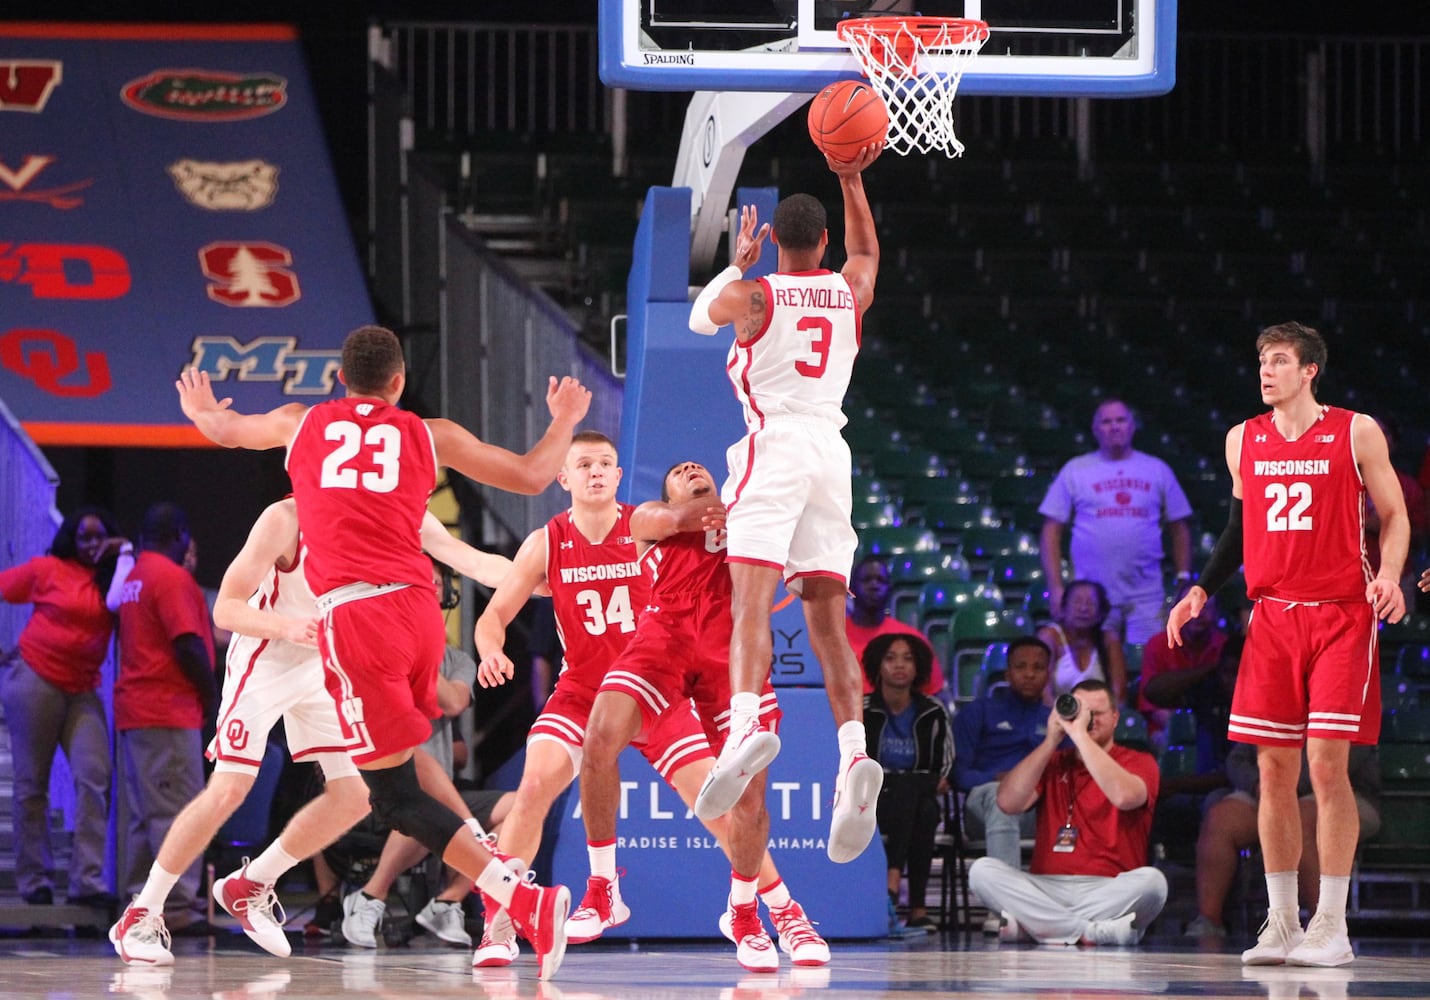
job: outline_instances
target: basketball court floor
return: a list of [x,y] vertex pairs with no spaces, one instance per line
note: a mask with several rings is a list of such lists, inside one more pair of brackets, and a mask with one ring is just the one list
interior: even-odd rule
[[774,1000],[918,995],[932,999],[973,994],[980,998],[1093,998],[1151,996],[1166,998],[1265,998],[1269,1000],[1364,998],[1424,998],[1430,995],[1430,940],[1357,939],[1358,961],[1339,969],[1243,968],[1238,957],[1241,940],[1208,950],[1179,938],[1154,939],[1136,948],[1074,948],[1000,945],[975,933],[927,936],[911,941],[837,942],[828,968],[796,969],[785,963],[778,974],[748,974],[735,965],[732,946],[678,942],[604,943],[572,947],[553,982],[539,983],[530,953],[508,969],[471,969],[469,951],[416,941],[409,946],[368,951],[329,944],[307,948],[299,942],[288,960],[269,957],[240,936],[225,932],[214,939],[175,940],[176,965],[169,969],[126,968],[104,940],[22,938],[0,941],[0,997],[13,1000],[88,998],[125,995],[152,1000],[275,1000],[481,998],[496,1000]]

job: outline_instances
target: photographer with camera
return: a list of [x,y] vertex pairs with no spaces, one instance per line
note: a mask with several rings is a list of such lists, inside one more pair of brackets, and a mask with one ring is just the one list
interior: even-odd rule
[[1128,945],[1137,943],[1164,906],[1168,888],[1162,872],[1144,864],[1159,781],[1158,765],[1152,755],[1113,743],[1119,715],[1106,682],[1086,679],[1057,700],[1048,718],[1046,739],[1001,779],[996,797],[1000,810],[1013,815],[1038,806],[1034,849],[1029,873],[987,856],[972,863],[968,883],[992,913],[1001,915],[1000,940],[1029,940],[1050,944]]

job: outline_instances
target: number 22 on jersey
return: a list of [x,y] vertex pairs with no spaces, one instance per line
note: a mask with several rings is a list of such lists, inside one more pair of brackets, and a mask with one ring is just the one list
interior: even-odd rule
[[1265,497],[1269,502],[1267,514],[1267,532],[1294,531],[1311,531],[1313,526],[1312,517],[1308,512],[1312,499],[1311,483],[1302,481],[1289,483],[1273,482],[1266,484]]

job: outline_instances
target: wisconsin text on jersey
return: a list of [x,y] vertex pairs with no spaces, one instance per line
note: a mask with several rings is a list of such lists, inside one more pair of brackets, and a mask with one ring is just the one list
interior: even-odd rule
[[572,567],[561,567],[560,574],[562,583],[578,583],[609,579],[620,579],[638,577],[642,574],[638,560],[620,563],[591,565]]
[[1330,475],[1330,459],[1317,459],[1315,460],[1258,460],[1254,462],[1254,472],[1255,476],[1316,475]]

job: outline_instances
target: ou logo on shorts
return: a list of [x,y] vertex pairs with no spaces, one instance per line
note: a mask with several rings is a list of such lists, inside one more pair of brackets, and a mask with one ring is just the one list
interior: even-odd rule
[[241,720],[233,719],[228,722],[225,729],[226,740],[231,748],[235,750],[244,750],[249,742],[249,732]]

